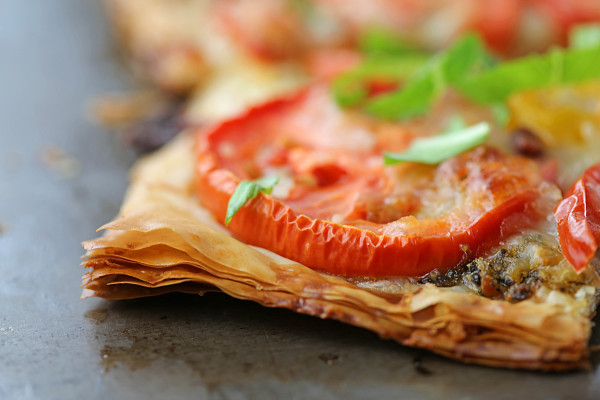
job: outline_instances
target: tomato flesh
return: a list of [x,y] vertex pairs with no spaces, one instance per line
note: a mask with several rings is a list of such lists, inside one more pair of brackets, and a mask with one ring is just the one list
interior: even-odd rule
[[220,221],[224,221],[228,201],[241,179],[252,179],[274,173],[281,174],[280,183],[288,181],[288,192],[278,197],[261,194],[241,208],[228,226],[231,232],[246,243],[263,247],[317,270],[348,276],[421,276],[433,270],[450,268],[471,257],[479,256],[503,238],[534,225],[548,214],[540,204],[554,203],[555,199],[541,188],[545,185],[537,164],[523,157],[506,155],[490,148],[480,147],[435,166],[407,163],[391,167],[383,167],[382,152],[388,148],[403,149],[416,137],[429,132],[389,122],[376,121],[342,112],[329,98],[327,89],[315,86],[288,98],[276,100],[248,111],[245,115],[225,122],[198,136],[197,192],[201,201]]
[[579,180],[575,182],[555,210],[555,217],[558,227],[558,234],[562,252],[578,273],[586,268],[597,251],[600,240],[600,163],[588,169]]

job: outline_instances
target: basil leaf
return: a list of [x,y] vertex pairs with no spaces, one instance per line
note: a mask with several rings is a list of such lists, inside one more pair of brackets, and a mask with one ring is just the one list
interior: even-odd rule
[[600,69],[598,65],[600,61],[600,47],[591,48],[564,50],[555,49],[543,55],[534,55],[503,63],[496,67],[483,72],[478,75],[470,76],[456,82],[456,87],[465,95],[475,101],[486,104],[503,103],[509,96],[515,92],[560,84],[576,83],[600,77]]
[[385,55],[373,56],[367,57],[360,66],[348,72],[342,74],[333,81],[332,88],[334,97],[338,104],[343,107],[349,107],[358,104],[369,95],[368,84],[376,80],[394,82],[400,82],[410,77],[422,66],[426,63],[429,57],[422,54],[408,54],[401,57]]
[[596,24],[590,24],[586,25],[580,25],[575,27],[570,31],[569,38],[569,44],[571,48],[580,49],[598,47],[600,46],[600,25]]
[[466,128],[466,124],[464,120],[460,115],[456,114],[450,118],[450,119],[446,127],[441,133],[442,134],[451,134],[455,132]]
[[[406,119],[425,114],[433,104],[448,87],[454,87],[471,100],[492,106],[497,121],[502,125],[507,121],[506,109],[501,106],[509,96],[516,92],[562,84],[577,83],[600,78],[600,25],[589,25],[575,29],[572,35],[573,49],[553,49],[545,54],[529,56],[499,64],[484,48],[480,39],[474,35],[467,35],[460,39],[447,50],[436,55],[410,75],[407,70],[398,69],[398,76],[410,77],[400,90],[371,98],[367,98],[368,93],[367,84],[375,72],[372,66],[357,73],[348,75],[334,85],[334,92],[339,103],[344,106],[362,104],[367,112],[377,117],[391,119]],[[371,38],[370,46],[391,52],[402,50],[389,44],[389,38],[380,35],[375,39]],[[381,64],[377,68],[385,71],[383,63],[390,62],[380,59]],[[386,74],[395,68],[391,65]]]
[[366,111],[380,118],[399,119],[405,119],[424,114],[431,106],[434,101],[438,98],[448,85],[463,79],[464,75],[477,66],[483,66],[487,60],[481,40],[476,35],[466,35],[447,50],[436,55],[407,82],[401,90],[387,95],[383,95],[371,100],[366,107]]
[[431,106],[433,102],[443,89],[443,82],[437,78],[435,74],[427,71],[406,83],[401,90],[390,94],[380,96],[368,102],[366,106],[367,112],[378,117],[392,119],[392,118],[403,119],[407,119],[424,114]]
[[594,79],[600,78],[600,68],[598,67],[600,63],[600,47],[594,47],[596,48],[577,49],[566,51],[563,59],[564,65],[562,66],[563,74],[563,83],[576,83]]
[[359,49],[362,53],[371,54],[405,55],[409,53],[423,53],[418,47],[411,43],[402,39],[398,35],[383,29],[369,29],[361,34],[359,41]]
[[445,80],[449,83],[453,83],[461,79],[467,73],[473,72],[476,67],[483,67],[493,63],[483,44],[480,37],[474,34],[466,34],[442,54],[440,62],[443,72]]
[[278,177],[263,177],[255,180],[245,180],[240,182],[235,191],[229,200],[226,214],[225,225],[227,226],[230,222],[232,218],[246,203],[248,201],[256,197],[260,193],[270,194],[278,181]]
[[508,96],[514,92],[529,88],[540,87],[549,83],[551,74],[550,69],[550,63],[548,59],[541,56],[532,56],[513,62],[505,63],[478,76],[467,78],[458,84],[459,90],[472,99],[481,103],[492,103],[503,102]]
[[408,150],[402,153],[384,153],[384,165],[390,165],[402,162],[414,162],[426,164],[437,164],[449,158],[453,157],[462,153],[485,142],[489,136],[490,126],[487,122],[482,122],[466,128],[441,135],[415,140],[408,149]]
[[350,71],[340,75],[333,83],[332,87],[335,100],[343,107],[349,107],[358,104],[369,95],[369,84],[376,82],[400,83],[410,77],[429,60],[430,55],[418,49],[414,45],[404,41],[393,33],[382,29],[370,29],[362,34],[359,40],[359,48],[364,55],[364,59],[359,66]]

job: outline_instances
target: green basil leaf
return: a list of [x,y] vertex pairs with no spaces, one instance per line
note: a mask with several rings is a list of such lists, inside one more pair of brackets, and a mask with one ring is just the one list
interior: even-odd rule
[[563,60],[564,64],[562,67],[563,83],[577,83],[600,78],[600,68],[598,67],[600,63],[600,47],[596,47],[594,48],[576,49],[566,51]]
[[[453,87],[472,100],[492,106],[496,119],[501,125],[505,124],[507,117],[506,109],[501,106],[509,96],[516,92],[562,84],[577,83],[600,78],[600,24],[580,27],[573,31],[572,38],[573,47],[569,49],[553,49],[545,54],[529,56],[499,64],[484,48],[480,39],[474,35],[464,36],[448,49],[436,55],[410,75],[408,70],[393,66],[389,59],[380,61],[379,70],[385,70],[384,64],[389,62],[390,69],[385,74],[397,68],[398,76],[410,76],[401,89],[394,92],[381,95],[374,98],[367,98],[368,92],[367,83],[376,72],[372,65],[359,72],[347,75],[334,85],[334,92],[339,103],[344,106],[361,104],[367,112],[377,117],[391,119],[405,119],[425,114],[448,87]],[[381,35],[371,39],[372,48],[388,49],[391,54],[389,39]],[[400,59],[404,56],[395,56]]]
[[571,48],[579,49],[599,47],[600,45],[600,24],[587,24],[577,26],[572,29],[569,34],[569,44]]
[[402,162],[414,162],[426,164],[437,164],[447,159],[460,154],[483,143],[488,139],[490,131],[490,125],[484,121],[475,125],[453,132],[416,140],[412,143],[408,150],[402,153],[384,153],[384,165],[390,165]]
[[356,105],[366,98],[368,94],[368,84],[376,80],[394,82],[400,82],[407,79],[411,76],[422,66],[426,63],[429,57],[423,54],[418,54],[408,54],[401,57],[385,55],[369,56],[356,68],[348,72],[342,74],[333,81],[332,88],[334,97],[338,104],[343,107],[348,107]]
[[248,201],[256,197],[260,193],[270,194],[278,181],[278,177],[263,177],[255,180],[245,180],[240,182],[235,191],[229,200],[226,214],[225,225],[227,226],[230,222],[232,218],[246,203]]
[[369,83],[380,82],[399,83],[409,78],[430,59],[431,55],[419,49],[415,45],[401,39],[397,34],[381,29],[369,29],[361,34],[359,41],[359,48],[363,54],[364,58],[360,65],[352,70],[341,75],[333,82],[332,87],[335,100],[343,107],[349,107],[358,104],[369,95]]
[[442,134],[451,134],[457,131],[465,129],[467,127],[465,122],[463,118],[459,115],[455,113],[450,119],[446,127],[441,133]]
[[525,90],[545,87],[560,84],[576,83],[600,77],[600,69],[598,65],[600,61],[600,47],[564,50],[556,49],[542,55],[534,55],[503,63],[496,67],[483,72],[477,75],[469,76],[456,82],[456,87],[465,95],[475,101],[486,104],[504,103],[511,94]]
[[486,50],[480,37],[474,34],[468,34],[463,36],[443,53],[440,58],[440,62],[444,78],[447,83],[453,83],[463,78],[464,75],[471,72],[478,67],[484,67],[492,63],[490,56]]
[[401,90],[370,100],[366,106],[366,111],[378,117],[393,119],[405,119],[424,114],[444,91],[448,85],[453,84],[460,80],[470,71],[478,67],[483,67],[488,60],[485,56],[486,52],[479,37],[474,35],[466,35],[447,50],[436,55],[407,82]]
[[467,78],[458,83],[459,90],[472,99],[481,103],[495,103],[502,102],[511,94],[517,91],[529,88],[540,87],[548,84],[551,80],[552,73],[550,72],[551,64],[549,59],[543,56],[531,56],[517,61],[505,63],[478,76]]
[[426,113],[443,88],[443,83],[433,73],[425,72],[418,75],[418,77],[407,82],[401,90],[390,94],[380,96],[369,101],[366,107],[367,112],[378,117],[392,119],[392,118],[403,119],[411,118]]
[[382,29],[370,29],[362,33],[359,39],[359,50],[365,54],[405,55],[411,53],[424,53],[416,45],[405,40],[404,40],[395,33]]

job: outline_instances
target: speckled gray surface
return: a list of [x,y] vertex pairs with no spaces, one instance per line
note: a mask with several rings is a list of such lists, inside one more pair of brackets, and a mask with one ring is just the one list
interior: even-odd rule
[[[235,300],[214,293],[204,297],[177,295],[113,303],[96,299],[79,300],[81,240],[94,237],[96,228],[116,214],[126,187],[126,171],[135,158],[112,135],[92,124],[86,117],[86,104],[96,94],[129,88],[133,84],[114,56],[113,45],[97,0],[0,0],[0,239],[0,399],[155,399],[172,398],[241,399],[362,399],[366,398],[461,399],[595,399],[600,398],[600,374],[597,356],[591,372],[552,374],[499,370],[458,364],[419,350],[405,348],[360,329]],[[67,165],[56,162],[57,151],[67,154]],[[600,342],[599,331],[595,331],[593,343]],[[422,368],[415,368],[415,360],[420,360]]]

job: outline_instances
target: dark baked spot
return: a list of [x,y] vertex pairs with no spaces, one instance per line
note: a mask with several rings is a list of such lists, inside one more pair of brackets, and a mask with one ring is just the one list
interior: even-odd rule
[[138,121],[130,125],[123,130],[123,134],[126,141],[133,147],[142,152],[147,152],[155,150],[159,148],[170,140],[186,126],[183,114],[184,102],[180,99],[174,99],[154,114]]
[[479,257],[460,264],[455,268],[442,272],[436,270],[420,279],[419,283],[430,283],[440,287],[459,286],[481,296],[513,302],[523,301],[534,296],[538,289],[544,287],[550,290],[557,290],[573,296],[581,286],[589,283],[590,278],[585,274],[576,274],[569,264],[565,262],[559,248],[555,243],[541,235],[528,235],[512,245],[501,247],[487,257]]
[[540,138],[532,131],[526,128],[519,128],[512,132],[511,141],[512,148],[516,153],[528,157],[534,158],[541,157],[544,153],[544,145]]

